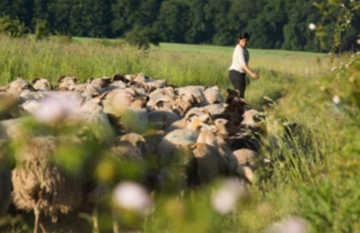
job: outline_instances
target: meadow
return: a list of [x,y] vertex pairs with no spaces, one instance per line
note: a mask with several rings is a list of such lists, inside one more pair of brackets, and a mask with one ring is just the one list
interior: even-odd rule
[[[360,232],[360,209],[359,205],[360,191],[358,185],[360,180],[358,115],[360,106],[358,98],[359,55],[345,56],[336,64],[330,64],[327,54],[250,49],[251,58],[250,65],[260,73],[260,79],[250,82],[246,97],[252,107],[266,112],[272,120],[296,122],[297,126],[292,142],[282,141],[280,150],[268,156],[272,165],[259,170],[256,181],[250,188],[250,194],[238,202],[235,210],[230,214],[219,214],[211,205],[211,198],[222,182],[178,195],[164,196],[153,194],[156,199],[156,208],[142,223],[142,232],[167,232],[171,233],[194,232],[248,232],[290,232],[289,227],[296,227],[298,223],[285,221],[292,216],[300,217],[309,230],[305,232]],[[47,78],[54,83],[61,75],[73,75],[85,80],[91,77],[112,76],[119,73],[143,73],[154,78],[167,80],[168,84],[181,86],[188,85],[218,85],[224,93],[231,85],[227,78],[227,71],[231,61],[232,47],[222,47],[198,45],[161,44],[148,50],[139,50],[120,42],[110,42],[106,40],[87,41],[75,38],[71,41],[61,38],[36,42],[28,39],[12,39],[1,35],[0,40],[0,86],[18,77],[30,80],[37,77]],[[0,228],[8,232],[26,232],[30,229],[18,218],[12,216],[8,221],[0,221]],[[105,213],[100,222],[107,222]],[[334,72],[329,69],[334,66],[338,67]],[[341,100],[336,102],[335,95]]]

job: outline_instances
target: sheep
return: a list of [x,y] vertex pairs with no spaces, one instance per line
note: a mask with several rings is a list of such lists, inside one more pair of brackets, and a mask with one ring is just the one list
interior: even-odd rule
[[[73,76],[70,77],[62,76],[57,79],[56,86],[58,86],[58,88],[69,88],[69,90],[73,89],[76,85],[76,81],[77,82],[80,80],[77,77]],[[60,82],[60,86],[59,84]]]
[[162,192],[174,192],[178,193],[184,190],[188,187],[195,186],[199,184],[199,178],[197,170],[197,165],[196,160],[193,154],[190,144],[183,144],[177,146],[173,153],[173,159],[169,165],[162,166],[157,177],[157,185]]
[[[43,232],[49,232],[51,224],[48,220],[49,217],[53,223],[58,222],[56,226],[57,230],[62,229],[59,226],[59,221],[71,213],[84,212],[91,212],[93,207],[106,191],[106,190],[101,191],[102,187],[100,187],[95,184],[90,183],[84,174],[72,175],[65,172],[57,162],[56,151],[60,145],[60,140],[52,136],[43,136],[39,137],[34,137],[30,139],[17,151],[16,162],[16,166],[12,173],[13,192],[12,195],[14,203],[19,209],[30,211],[34,210],[35,219],[34,232],[37,233],[40,227]],[[75,216],[71,216],[63,227],[69,227],[69,222],[67,222]],[[75,227],[75,225],[70,224],[70,227]]]
[[53,90],[53,87],[49,81],[50,80],[44,79],[36,78],[32,80],[31,83],[36,90],[39,91],[48,91]]
[[196,99],[198,104],[204,106],[208,104],[207,100],[204,93],[204,87],[200,86],[188,86],[184,87],[181,87],[176,89],[177,92],[180,97],[183,94],[187,94],[191,93]]
[[227,161],[226,161],[215,147],[202,143],[196,143],[193,147],[193,153],[197,163],[197,172],[199,179],[200,184],[208,183],[214,180],[214,179],[223,175],[227,175],[228,171],[227,165]]
[[165,131],[161,130],[149,130],[145,132],[143,136],[146,142],[148,150],[148,154],[153,155],[157,155],[158,153],[158,147],[162,140],[165,135]]
[[163,167],[169,165],[177,160],[176,155],[177,150],[178,152],[179,146],[189,146],[196,142],[198,136],[197,132],[191,129],[179,129],[171,132],[166,135],[162,140],[158,148],[160,160],[160,166]]
[[223,118],[228,120],[227,131],[228,131],[230,135],[232,135],[239,131],[241,122],[243,121],[243,116],[245,112],[248,108],[248,103],[242,99],[237,97],[231,97],[233,96],[226,98],[226,105],[225,110],[221,114],[214,116],[214,119],[219,118]]
[[235,150],[233,153],[234,156],[230,157],[229,162],[229,168],[232,173],[242,178],[245,178],[248,182],[253,183],[255,178],[254,173],[257,169],[260,161],[261,163],[261,158],[259,154],[254,151],[247,149],[241,149],[239,150]]
[[224,101],[224,99],[219,90],[219,88],[218,86],[208,87],[207,86],[204,88],[204,92],[207,102],[210,104],[216,104],[223,103]]
[[217,117],[216,116],[220,115],[225,111],[226,105],[227,104],[222,103],[220,104],[210,104],[206,106],[203,107],[209,112],[213,119]]
[[201,122],[205,123],[210,124],[213,122],[211,117],[209,113],[206,109],[194,107],[189,110],[183,118],[179,120],[172,123],[166,130],[166,132],[170,132],[176,129],[191,128],[196,129],[196,127],[193,127],[193,119],[196,118]]
[[141,160],[142,158],[146,158],[148,149],[147,148],[146,142],[144,138],[140,135],[135,133],[131,133],[120,136],[116,139],[115,145],[112,147],[112,151],[118,158],[122,158],[122,157],[131,159],[136,160]]
[[0,92],[0,120],[2,120],[19,117],[21,114],[21,108],[18,106],[24,101],[18,96],[10,93],[4,92]]
[[90,98],[96,96],[98,96],[104,93],[104,88],[108,87],[110,85],[111,81],[112,80],[108,77],[105,77],[101,78],[90,78],[87,82],[87,84],[83,86],[77,87],[78,85],[74,87],[75,92],[76,91],[80,89],[80,91],[83,95],[84,96]]
[[80,126],[82,130],[79,131],[80,134],[86,132],[90,132],[90,135],[85,136],[94,136],[98,143],[106,147],[110,147],[113,143],[115,139],[115,134],[112,129],[108,115],[104,111],[102,100],[106,97],[107,93],[103,93],[102,95],[87,101],[84,98],[79,111],[75,112],[67,117],[65,118],[64,122],[67,127]]
[[241,127],[246,129],[250,129],[253,132],[257,132],[261,134],[265,135],[267,130],[266,129],[266,125],[264,122],[264,114],[262,114],[259,112],[255,110],[252,109],[247,111],[243,114],[243,120],[241,123]]
[[26,81],[21,78],[18,78],[12,82],[5,87],[5,88],[7,92],[15,95],[18,96],[25,90],[36,91],[32,85]]
[[166,111],[155,110],[151,111],[147,114],[150,125],[152,123],[161,125],[161,128],[159,129],[164,129],[168,126],[172,124],[172,123],[181,119],[180,116],[173,112],[167,111]]
[[198,104],[197,99],[193,96],[195,95],[187,95],[183,94],[177,98],[176,99],[173,107],[173,111],[177,113],[178,115],[182,117],[193,107],[197,104]]
[[131,107],[132,103],[135,98],[130,92],[129,90],[116,90],[110,92],[108,98],[104,102],[104,112],[109,115],[114,125],[118,127],[121,126],[125,129],[126,132],[143,133],[147,130],[148,125],[147,110],[143,108],[138,108],[139,106],[135,107]]
[[11,200],[11,172],[9,168],[7,166],[7,157],[6,159],[7,153],[6,155],[7,149],[7,142],[4,140],[0,140],[0,218],[2,217],[6,214],[10,204]]

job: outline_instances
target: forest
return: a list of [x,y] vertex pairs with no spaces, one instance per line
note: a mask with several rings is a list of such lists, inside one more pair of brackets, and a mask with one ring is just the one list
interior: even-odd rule
[[[344,6],[350,4],[351,0],[339,1],[307,0],[203,0],[0,0],[0,16],[18,20],[27,28],[28,33],[34,33],[39,22],[46,23],[47,27],[51,34],[99,38],[125,38],[129,40],[145,40],[158,46],[159,42],[169,42],[193,44],[230,45],[235,43],[239,31],[248,31],[251,35],[250,48],[269,49],[278,49],[302,51],[325,52],[329,51],[334,42],[333,36],[337,21],[346,13]],[[342,43],[340,47],[342,51],[357,51],[360,47],[358,43],[360,31],[360,13],[356,11],[352,21],[348,21],[349,28],[343,36]],[[308,28],[310,24],[316,25],[313,31]]]

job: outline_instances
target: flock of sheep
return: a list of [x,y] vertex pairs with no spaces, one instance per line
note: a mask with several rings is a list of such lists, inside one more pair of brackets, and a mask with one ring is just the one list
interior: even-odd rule
[[[252,183],[255,177],[254,172],[260,165],[269,161],[260,155],[262,135],[266,135],[266,128],[262,116],[258,111],[251,109],[246,101],[240,98],[238,92],[228,89],[226,99],[222,96],[218,87],[189,86],[179,87],[168,85],[165,80],[152,79],[140,73],[135,75],[116,75],[112,78],[106,77],[89,79],[86,83],[78,84],[78,77],[60,77],[54,87],[47,79],[35,79],[29,82],[19,78],[0,89],[0,217],[5,215],[11,202],[19,209],[34,212],[35,218],[35,231],[50,232],[62,219],[82,212],[91,213],[96,205],[109,190],[108,186],[94,178],[93,174],[99,161],[97,154],[105,151],[118,160],[135,162],[152,161],[156,164],[143,173],[142,181],[145,187],[166,192],[175,192],[212,182],[219,177],[235,177],[247,183]],[[58,164],[56,157],[68,147],[75,149],[70,151],[72,157],[81,156],[86,162],[86,167],[78,172],[71,173]],[[9,163],[10,153],[14,154],[15,162]],[[32,126],[29,119],[39,123]],[[79,154],[75,148],[84,148]]]

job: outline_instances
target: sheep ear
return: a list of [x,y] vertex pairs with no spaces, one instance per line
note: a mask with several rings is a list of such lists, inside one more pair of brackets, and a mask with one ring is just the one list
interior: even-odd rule
[[87,84],[91,84],[91,82],[95,79],[93,77],[89,78],[86,82]]
[[33,85],[39,80],[41,80],[39,78],[35,78],[33,79],[32,79],[30,83]]
[[190,121],[190,120],[193,116],[197,116],[197,114],[193,113],[191,114],[190,114],[187,116],[186,117],[185,121]]
[[146,105],[150,99],[149,95],[148,97],[147,95],[144,99],[143,97],[143,103]]
[[67,76],[62,76],[58,78],[56,82],[56,85],[61,82],[62,82],[62,80]]
[[113,76],[112,81],[112,82],[117,81],[121,81],[125,82],[126,78],[125,79],[124,75],[120,74],[117,74]]
[[146,92],[149,92],[149,88],[150,89],[148,85],[144,82],[145,83],[141,83],[144,88]]
[[213,89],[217,91],[219,91],[219,87],[216,85],[212,87],[214,88]]
[[79,78],[78,77],[74,77],[74,79],[73,79],[75,83],[79,81]]
[[219,118],[221,119],[216,119],[215,122],[216,125],[225,125],[229,122],[228,121],[227,119]]
[[191,101],[190,101],[192,105],[194,105],[198,104],[198,102],[195,96],[192,94],[191,97]]
[[30,84],[29,83],[28,88],[29,90],[35,92],[37,92],[37,90]]
[[210,87],[206,85],[205,87],[204,85],[204,91],[208,89]]

